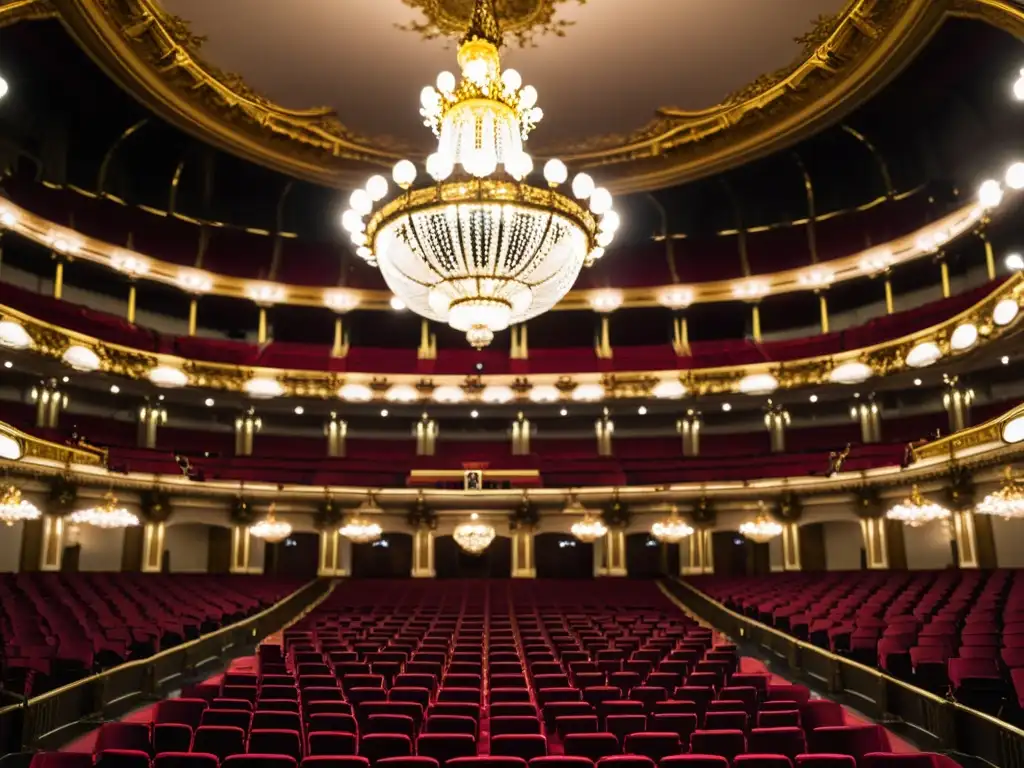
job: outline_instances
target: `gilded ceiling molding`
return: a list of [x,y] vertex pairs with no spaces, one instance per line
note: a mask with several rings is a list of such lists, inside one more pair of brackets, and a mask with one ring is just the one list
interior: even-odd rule
[[[571,401],[574,388],[582,384],[601,384],[605,400],[653,398],[655,387],[665,379],[683,382],[688,397],[742,393],[741,382],[748,377],[767,374],[775,378],[779,390],[829,385],[835,368],[853,362],[866,364],[875,378],[912,370],[906,361],[910,351],[927,342],[937,346],[942,361],[952,360],[1017,332],[1024,323],[1024,312],[1019,311],[1004,325],[995,324],[993,314],[998,304],[1008,300],[1024,305],[1024,275],[1018,273],[972,307],[946,321],[926,329],[867,348],[790,361],[690,370],[663,370],[553,374],[474,376],[406,374],[377,374],[370,372],[332,372],[251,367],[189,360],[171,355],[150,353],[110,343],[33,318],[22,312],[0,305],[0,319],[12,320],[22,325],[32,340],[31,351],[59,361],[70,346],[81,345],[96,351],[102,372],[144,381],[157,366],[179,369],[187,376],[187,386],[212,389],[242,394],[253,379],[277,381],[283,396],[336,400],[342,384],[368,385],[377,401],[386,402],[384,394],[393,384],[413,385],[424,403],[438,386],[461,387],[467,403],[479,402],[486,385],[509,386],[519,402],[527,402],[532,388],[539,385],[555,385],[563,401]],[[953,347],[953,332],[965,323],[975,326],[978,341],[966,349]]]
[[[679,285],[637,287],[622,290],[622,308],[674,306],[666,297],[685,293],[689,304],[755,299],[803,291],[819,291],[834,284],[871,275],[935,253],[934,242],[948,243],[967,233],[975,231],[985,222],[985,213],[977,203],[970,203],[953,213],[906,236],[849,256],[799,268],[732,279]],[[226,276],[163,261],[120,244],[113,244],[91,238],[28,211],[0,196],[0,211],[5,217],[3,225],[9,233],[25,237],[49,248],[58,237],[74,244],[70,257],[95,263],[113,269],[129,255],[146,263],[148,271],[137,277],[189,290],[182,282],[182,276],[200,274],[210,282],[203,294],[251,300],[253,286],[271,286],[279,291],[274,304],[299,306],[330,307],[331,297],[340,292],[357,299],[359,309],[390,310],[391,292],[384,290],[371,290],[334,286],[300,286]],[[591,310],[591,298],[602,291],[574,289],[552,309],[582,311]]]
[[[939,26],[950,4],[963,5],[969,0],[852,0],[838,17],[817,19],[811,32],[800,38],[804,54],[791,66],[762,76],[715,107],[695,112],[662,107],[650,124],[631,134],[604,137],[578,145],[541,147],[540,154],[556,154],[577,167],[600,167],[601,181],[615,194],[652,190],[684,182],[740,164],[796,141],[863,102],[906,64]],[[77,39],[119,82],[162,116],[222,148],[286,173],[322,184],[346,186],[359,185],[372,168],[391,165],[403,155],[402,148],[353,134],[330,109],[287,110],[256,93],[236,75],[223,72],[201,59],[202,39],[192,34],[184,22],[161,11],[154,0],[50,0]],[[505,4],[537,29],[555,34],[565,31],[553,20],[553,0],[506,0]],[[425,9],[439,35],[450,17],[455,19],[464,0],[405,0]]]
[[26,21],[34,21],[50,19],[58,16],[58,12],[54,6],[52,0],[9,0],[0,7],[0,28],[2,28]]
[[[495,11],[506,42],[514,42],[520,47],[534,47],[536,38],[551,35],[563,38],[574,23],[555,19],[557,6],[570,0],[495,0]],[[401,29],[419,34],[423,39],[430,40],[442,37],[459,38],[468,27],[472,15],[474,4],[473,0],[401,0],[404,4],[420,11],[426,21],[414,21],[406,25],[395,25]],[[574,0],[580,5],[585,5],[587,0]]]

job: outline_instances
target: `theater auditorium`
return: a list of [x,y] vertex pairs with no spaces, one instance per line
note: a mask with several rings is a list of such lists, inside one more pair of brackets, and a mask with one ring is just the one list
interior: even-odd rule
[[1008,0],[0,0],[0,768],[1024,768],[1024,74],[1024,5]]

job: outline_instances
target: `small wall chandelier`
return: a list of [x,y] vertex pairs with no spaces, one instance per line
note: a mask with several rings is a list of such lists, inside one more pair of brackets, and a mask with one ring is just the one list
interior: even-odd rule
[[394,166],[392,177],[400,192],[390,195],[388,180],[377,174],[352,194],[342,221],[360,257],[378,268],[391,291],[413,312],[465,332],[469,343],[478,349],[488,345],[496,333],[548,311],[571,289],[582,267],[600,259],[621,224],[610,193],[581,172],[571,182],[571,195],[556,190],[570,178],[564,162],[551,158],[542,170],[547,189],[526,183],[535,165],[523,147],[531,131],[542,118],[535,87],[523,86],[521,74],[511,69],[502,71],[499,50],[502,39],[492,0],[476,0],[470,27],[461,42],[457,57],[463,79],[445,71],[421,92],[421,117],[438,139],[437,150],[426,159],[427,184],[414,188],[418,172],[413,162],[404,159]]
[[604,537],[608,533],[608,528],[599,518],[592,515],[576,497],[572,496],[562,513],[573,515],[583,515],[583,519],[572,524],[570,531],[575,538],[584,543],[592,543]]
[[694,533],[694,529],[679,517],[678,510],[673,504],[668,517],[653,524],[651,528],[651,534],[653,538],[662,543],[675,544]]
[[1024,518],[1024,485],[1014,477],[1012,466],[1007,466],[1004,471],[1004,482],[1000,489],[986,496],[976,507],[976,513],[998,516],[1008,520]]
[[953,515],[949,510],[936,503],[926,500],[921,494],[918,486],[914,483],[909,497],[895,505],[887,511],[886,517],[891,520],[899,521],[912,528],[920,527],[928,523],[940,520],[947,520]]
[[108,491],[104,496],[103,503],[97,506],[73,512],[69,517],[69,522],[74,525],[84,524],[104,529],[111,529],[133,527],[140,525],[140,521],[137,516],[119,504],[118,500],[112,491]]
[[487,549],[496,537],[496,531],[494,527],[488,524],[479,522],[479,517],[478,513],[472,513],[470,522],[460,524],[454,529],[453,537],[457,545],[463,550],[470,554],[479,555]]
[[759,501],[759,512],[755,520],[742,523],[739,527],[739,533],[747,539],[757,543],[766,543],[780,536],[783,532],[783,526],[769,518],[765,510],[765,505],[763,501]]
[[41,515],[40,510],[32,503],[22,498],[20,489],[12,484],[4,486],[0,498],[0,521],[10,527],[18,522],[38,519]]
[[355,516],[344,524],[339,530],[340,534],[355,543],[372,543],[380,539],[383,533],[382,526],[372,520],[372,517],[383,514],[383,510],[376,502],[372,492],[367,491],[367,498],[354,511]]
[[289,523],[277,520],[275,515],[276,509],[276,502],[272,502],[268,511],[267,517],[263,520],[250,527],[250,534],[271,543],[278,543],[284,540],[290,536],[292,532],[292,527]]

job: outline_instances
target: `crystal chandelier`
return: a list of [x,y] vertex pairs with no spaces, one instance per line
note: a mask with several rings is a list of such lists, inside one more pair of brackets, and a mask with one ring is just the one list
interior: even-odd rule
[[1024,518],[1024,485],[1014,477],[1012,466],[1006,466],[1004,473],[1004,483],[1000,489],[986,496],[976,507],[976,513],[998,516],[1007,519],[1019,519]]
[[286,539],[292,532],[292,527],[289,523],[277,520],[275,516],[276,506],[273,502],[268,511],[267,517],[263,520],[250,527],[250,533],[254,536],[265,540],[270,543],[278,543]]
[[592,543],[604,537],[608,533],[608,528],[599,518],[595,517],[573,496],[563,512],[564,514],[583,515],[583,519],[572,524],[570,531],[575,538],[584,543]]
[[13,485],[7,485],[0,496],[0,521],[10,527],[17,522],[38,519],[41,514],[39,509],[29,501],[23,499],[20,489]]
[[739,527],[739,533],[747,539],[757,543],[766,543],[779,536],[783,533],[782,525],[770,519],[765,511],[765,505],[762,500],[759,504],[759,513],[755,520],[742,523]]
[[74,525],[84,524],[104,529],[111,529],[133,527],[140,525],[139,518],[124,507],[120,506],[118,500],[111,490],[104,496],[103,503],[95,507],[73,512],[69,517],[69,522]]
[[479,516],[476,512],[471,517],[471,522],[459,524],[454,530],[453,537],[456,543],[460,548],[468,553],[476,555],[483,553],[496,537],[496,529],[491,525],[479,522]]
[[651,528],[651,535],[658,541],[663,543],[676,544],[694,533],[694,529],[679,517],[677,508],[673,506],[669,516],[664,520],[654,523]]
[[916,483],[912,488],[910,496],[887,511],[886,518],[898,521],[915,528],[937,520],[948,520],[951,516],[951,511],[938,504],[930,502],[923,498]]
[[390,290],[413,312],[465,332],[470,345],[478,349],[489,345],[496,332],[549,311],[572,287],[582,267],[600,259],[621,223],[608,190],[597,187],[591,177],[581,172],[571,181],[571,196],[555,191],[569,179],[564,162],[550,159],[542,170],[548,189],[526,183],[535,166],[523,146],[542,115],[533,86],[523,86],[520,74],[510,69],[502,72],[499,53],[501,38],[492,0],[476,0],[471,24],[458,50],[461,82],[450,71],[439,74],[436,87],[427,86],[421,93],[421,114],[438,139],[437,150],[426,159],[425,169],[430,180],[416,189],[417,169],[411,161],[401,160],[393,169],[392,178],[401,191],[389,196],[388,180],[378,174],[353,193],[341,221],[363,259],[379,268]]
[[371,517],[384,512],[375,501],[372,492],[368,492],[367,497],[354,511],[355,516],[347,522],[339,529],[339,533],[355,543],[371,543],[380,539],[383,533],[382,528],[378,523],[372,521]]

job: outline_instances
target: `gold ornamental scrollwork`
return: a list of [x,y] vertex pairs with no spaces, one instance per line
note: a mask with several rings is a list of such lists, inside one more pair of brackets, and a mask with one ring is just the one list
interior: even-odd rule
[[[549,36],[564,37],[574,23],[570,21],[556,18],[558,7],[570,0],[495,0],[495,11],[506,43],[514,43],[521,47],[534,47],[538,37]],[[427,41],[442,37],[458,38],[464,34],[472,16],[475,0],[401,0],[404,4],[421,12],[425,20],[396,25],[400,29],[418,34]],[[588,0],[571,0],[576,3],[584,6]]]

